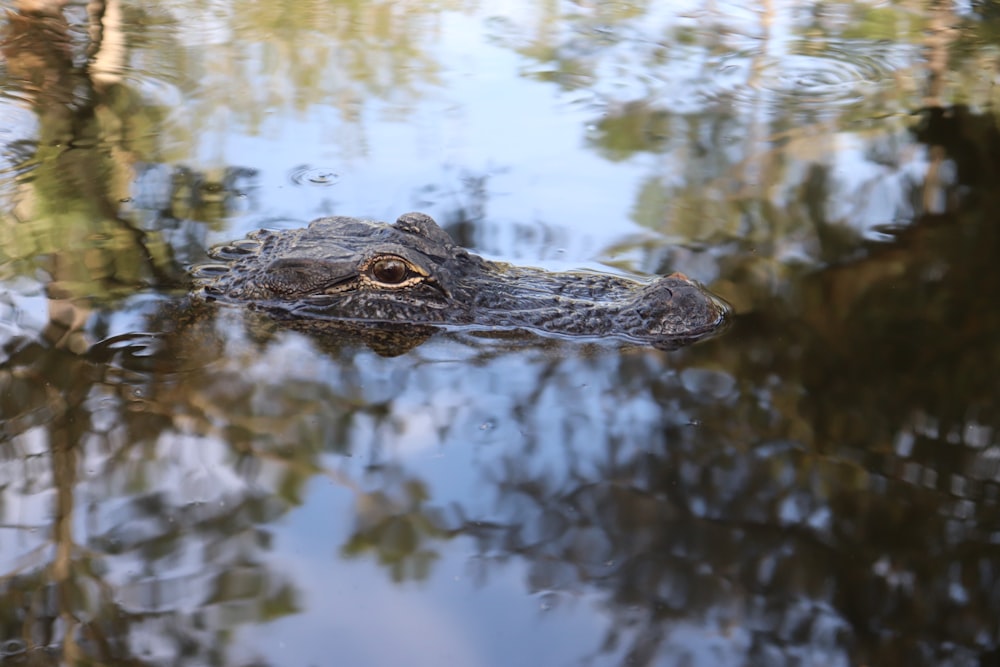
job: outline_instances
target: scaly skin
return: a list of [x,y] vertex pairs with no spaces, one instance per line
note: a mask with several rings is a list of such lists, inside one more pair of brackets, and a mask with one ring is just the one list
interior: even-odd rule
[[729,309],[723,302],[680,273],[645,282],[593,272],[551,272],[485,260],[455,245],[450,237],[427,215],[409,212],[392,224],[347,217],[321,218],[304,229],[284,231],[258,231],[239,241],[213,249],[210,256],[224,263],[197,267],[194,277],[208,299],[250,304],[281,318],[423,325],[458,325],[492,329],[526,329],[565,336],[614,337],[670,348],[711,334],[723,325]]

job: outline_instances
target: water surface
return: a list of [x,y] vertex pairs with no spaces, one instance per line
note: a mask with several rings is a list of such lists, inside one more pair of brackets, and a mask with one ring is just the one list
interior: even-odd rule
[[[418,665],[992,665],[1000,658],[1000,463],[997,181],[1000,144],[994,112],[998,30],[993,6],[862,2],[658,3],[124,2],[107,2],[99,30],[83,4],[6,2],[0,97],[0,637],[4,659],[33,664]],[[261,227],[293,228],[330,213],[390,220],[411,209],[431,213],[459,242],[488,257],[548,268],[655,274],[683,271],[735,305],[732,327],[722,336],[671,352],[610,344],[446,331],[391,357],[363,338],[307,335],[227,308],[197,312],[186,299],[186,267],[205,259],[205,248]]]

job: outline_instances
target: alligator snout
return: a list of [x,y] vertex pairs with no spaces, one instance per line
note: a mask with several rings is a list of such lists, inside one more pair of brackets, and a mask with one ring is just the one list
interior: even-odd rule
[[619,326],[627,337],[655,343],[660,340],[675,338],[699,337],[716,331],[723,325],[731,308],[723,301],[683,274],[675,273],[642,286],[619,315]]

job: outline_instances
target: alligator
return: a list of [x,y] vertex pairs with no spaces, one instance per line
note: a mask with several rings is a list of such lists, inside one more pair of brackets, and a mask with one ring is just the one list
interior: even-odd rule
[[668,349],[698,340],[718,331],[725,322],[730,308],[721,300],[679,272],[645,281],[590,271],[553,272],[487,260],[460,247],[429,215],[407,212],[393,224],[342,216],[321,218],[298,230],[261,230],[208,251],[214,261],[195,267],[194,278],[200,294],[209,301],[243,304],[284,321],[330,321],[378,326],[409,325],[439,327],[466,327],[494,332],[526,330],[561,337],[611,338]]

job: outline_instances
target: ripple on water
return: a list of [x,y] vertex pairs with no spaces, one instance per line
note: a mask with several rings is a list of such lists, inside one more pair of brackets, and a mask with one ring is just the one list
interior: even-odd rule
[[789,45],[789,53],[774,55],[751,49],[735,52],[722,58],[708,82],[705,94],[710,98],[725,98],[748,105],[769,102],[777,103],[788,102],[809,107],[850,105],[861,101],[874,89],[891,80],[900,63],[884,45],[853,41],[814,43],[800,40]]
[[307,165],[302,165],[293,169],[289,174],[289,180],[296,185],[308,185],[326,187],[334,185],[339,181],[340,175],[333,170],[328,168],[318,167],[311,167]]
[[35,157],[37,147],[34,139],[38,131],[38,119],[31,110],[30,98],[16,89],[0,87],[0,191],[7,192],[19,182],[28,180],[30,173],[37,165]]

